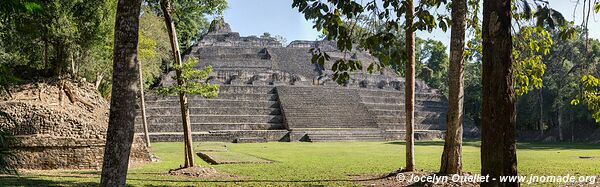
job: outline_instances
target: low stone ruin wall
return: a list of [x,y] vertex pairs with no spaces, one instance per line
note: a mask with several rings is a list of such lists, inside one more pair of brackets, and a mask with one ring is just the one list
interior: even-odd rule
[[[416,130],[414,133],[415,140],[427,140],[444,139],[445,133],[445,131],[433,130]],[[406,136],[406,132],[403,130],[388,130],[383,133],[386,141],[404,140]]]
[[[288,130],[233,130],[221,131],[217,130],[206,133],[193,133],[192,135],[193,141],[198,142],[234,142],[236,139],[246,137],[258,137],[263,138],[267,141],[282,141],[286,142],[289,141]],[[150,136],[150,142],[183,142],[183,133],[174,134],[176,133],[165,133],[163,134],[158,134]],[[141,135],[143,133],[137,133]]]
[[[14,138],[14,143],[10,146],[15,156],[11,158],[15,167],[21,169],[39,169],[43,170],[54,169],[101,169],[103,159],[105,140],[100,138],[96,139],[81,139],[40,135],[39,135],[21,135]],[[130,157],[130,162],[147,162],[151,161],[150,154],[144,146],[141,138],[136,136],[132,149]]]

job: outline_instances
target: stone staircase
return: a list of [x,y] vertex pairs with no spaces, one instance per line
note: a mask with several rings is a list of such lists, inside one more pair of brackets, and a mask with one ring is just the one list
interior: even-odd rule
[[292,137],[300,141],[319,142],[338,141],[386,141],[383,135],[383,131],[377,128],[319,128],[315,129],[295,129],[291,131]]
[[[403,92],[383,90],[365,89],[357,89],[362,102],[367,107],[370,114],[373,115],[377,124],[380,129],[389,130],[405,130],[404,96]],[[434,93],[419,93],[415,95],[415,130],[444,130],[447,107],[446,100],[442,95]]]
[[[282,138],[287,132],[284,128],[283,123],[283,119],[276,92],[274,86],[240,86],[222,85],[220,89],[218,97],[210,99],[205,99],[198,96],[189,95],[188,99],[193,137],[196,141],[212,141],[216,140],[221,141],[225,140],[232,141],[237,138],[245,136],[255,136],[254,134],[264,135],[270,133],[276,133],[271,139],[277,140]],[[166,96],[150,95],[146,97],[146,108],[148,127],[152,141],[177,141],[181,140],[183,131],[179,99],[177,96]],[[136,119],[136,132],[143,132],[140,118],[140,114]]]
[[[320,86],[268,86],[246,85],[222,85],[218,97],[210,99],[205,99],[198,96],[188,96],[193,140],[198,141],[233,141],[246,138],[263,138],[269,141],[380,141],[401,139],[404,135],[405,118],[404,113],[404,96],[401,91],[373,89]],[[159,96],[150,93],[146,98],[146,108],[148,125],[151,141],[181,141],[183,134],[181,121],[179,100],[177,96]],[[446,100],[437,93],[421,93],[416,95],[415,129],[420,137],[440,137],[445,127]],[[136,132],[143,132],[139,115],[136,119]]]
[[290,86],[279,86],[277,90],[284,114],[286,120],[287,128],[291,130],[290,137],[292,141],[379,141],[384,140],[383,131],[377,128],[376,122],[368,112],[366,107],[361,103],[360,98],[356,90],[340,87],[312,87]]

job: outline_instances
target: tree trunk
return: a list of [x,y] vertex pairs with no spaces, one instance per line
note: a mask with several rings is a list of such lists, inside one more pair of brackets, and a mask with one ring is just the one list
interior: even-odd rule
[[539,101],[539,119],[540,137],[543,138],[544,138],[544,131],[543,114],[543,88],[540,88],[538,93]]
[[137,52],[139,20],[141,0],[119,0],[117,6],[114,39],[113,64],[113,83],[108,127],[101,179],[102,186],[125,186],[128,167],[129,156],[134,135],[134,125],[136,113],[135,108],[136,98],[138,91],[138,67]]
[[561,141],[562,143],[563,139],[562,124],[562,106],[559,105],[557,117],[558,119],[557,118],[558,127],[559,141]]
[[75,78],[76,74],[75,65],[75,59],[74,61],[75,55],[72,53],[74,52],[69,53],[71,54],[71,59],[70,57],[71,63],[70,62],[71,66],[71,74],[72,78]]
[[405,101],[406,123],[406,131],[405,135],[406,147],[406,166],[405,171],[414,171],[415,168],[414,163],[414,114],[415,80],[415,38],[413,25],[414,11],[413,0],[407,0],[406,25],[406,41],[407,61],[405,71]]
[[48,50],[49,46],[48,45],[48,41],[46,37],[44,35],[44,53],[43,51],[44,59],[44,68],[45,74],[49,74],[48,69],[49,61],[48,54]]
[[145,106],[144,89],[144,84],[142,72],[142,65],[140,61],[138,67],[139,73],[140,97],[140,108],[142,120],[143,127],[145,140],[146,142],[146,146],[149,147],[151,146],[149,136],[147,123]]
[[59,45],[61,44],[57,42],[54,46],[56,54],[56,58],[54,60],[53,67],[50,68],[52,69],[51,74],[53,76],[60,76],[62,72],[63,61],[64,59],[62,51],[62,45]]
[[[188,104],[187,98],[183,92],[180,92],[179,94],[182,117],[184,132],[185,156],[185,167],[194,167],[194,157],[192,143],[192,135],[191,130],[189,113]],[[174,23],[171,17],[171,5],[169,0],[161,0],[161,7],[165,20],[172,50],[173,54],[176,64],[180,65],[184,64],[182,62]],[[180,87],[186,83],[181,78],[182,73],[180,70],[176,70],[177,83]]]
[[569,124],[571,133],[570,136],[571,134],[571,142],[574,142],[574,126],[575,124],[573,120],[573,112],[569,112],[568,118],[569,118],[567,125],[568,124]]
[[449,96],[447,120],[447,129],[445,137],[444,151],[443,151],[441,163],[440,173],[449,174],[460,174],[462,171],[462,141],[463,129],[462,125],[464,90],[464,50],[466,23],[466,15],[467,7],[466,0],[452,0],[452,23],[450,51],[451,54],[449,68]]
[[104,75],[103,71],[102,73],[97,73],[96,75],[95,88],[98,90],[101,83],[103,79]]
[[491,179],[495,178],[497,180],[490,180],[481,184],[481,186],[519,186],[519,183],[515,182],[499,183],[499,176],[517,176],[517,170],[516,143],[515,139],[516,117],[515,97],[512,67],[512,61],[511,54],[512,50],[511,21],[511,0],[484,0],[483,7],[483,69],[483,82],[482,138],[481,151],[482,175],[489,175]]

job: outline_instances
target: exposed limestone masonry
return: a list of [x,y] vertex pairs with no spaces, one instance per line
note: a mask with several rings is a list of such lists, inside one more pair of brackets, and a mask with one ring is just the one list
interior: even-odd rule
[[366,106],[362,104],[357,90],[353,89],[325,89],[318,87],[282,86],[276,88],[277,89],[283,111],[286,118],[286,125],[287,129],[318,128],[377,128],[377,124],[373,117],[369,114]]
[[[375,58],[364,52],[345,54],[336,50],[335,42],[325,41],[294,41],[285,47],[273,38],[243,37],[230,29],[229,25],[222,21],[215,23],[185,58],[195,57],[200,60],[197,69],[210,65],[215,70],[206,81],[221,85],[219,96],[212,99],[205,99],[190,95],[189,102],[193,134],[194,139],[205,141],[234,141],[239,138],[263,138],[269,141],[376,141],[400,139],[404,137],[404,80],[386,69],[370,74],[365,71],[353,72],[348,82],[341,86],[332,80],[331,63],[326,63],[324,67],[310,63],[311,55],[309,50],[315,47],[327,52],[333,59],[348,58],[359,60],[364,64],[375,62]],[[434,89],[429,88],[423,81],[416,81],[416,116],[415,123],[417,138],[427,139],[443,137],[447,105],[446,99]],[[147,93],[147,108],[150,136],[153,141],[181,141],[182,127],[178,98],[158,96],[152,93]],[[174,71],[163,77],[160,85],[173,85]],[[137,120],[136,132],[142,133],[141,120]],[[467,126],[465,132],[474,129]]]
[[[65,95],[61,105],[58,94],[62,92],[56,84],[35,83],[20,86],[12,90],[13,98],[0,102],[0,129],[14,135],[9,144],[14,155],[12,162],[16,168],[23,169],[100,169],[102,164],[108,123],[108,104],[99,94],[92,85],[88,85],[70,86],[72,93],[77,95],[79,102],[71,102]],[[146,162],[151,160],[150,155],[140,137],[135,137],[130,158],[132,162]]]

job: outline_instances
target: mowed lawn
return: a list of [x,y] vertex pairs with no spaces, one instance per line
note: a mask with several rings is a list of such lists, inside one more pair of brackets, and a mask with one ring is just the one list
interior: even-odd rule
[[[371,176],[383,175],[396,170],[404,165],[404,142],[334,142],[324,143],[286,142],[268,142],[270,143],[226,144],[230,150],[276,161],[270,164],[246,164],[210,165],[196,157],[197,164],[216,168],[220,172],[239,176],[234,179],[202,179],[179,176],[170,176],[166,174],[170,170],[179,167],[183,162],[183,143],[152,143],[152,152],[160,158],[160,162],[137,166],[130,169],[127,182],[132,186],[265,186],[297,186],[316,185],[339,186],[359,185],[356,179]],[[600,171],[600,144],[562,144],[518,143],[518,167],[521,175],[599,175]],[[0,186],[91,186],[98,185],[100,171],[25,171],[18,177],[0,177]],[[443,147],[443,141],[422,141],[416,143],[416,165],[419,170],[430,171],[437,171],[440,164],[440,158]],[[467,141],[463,149],[463,159],[464,169],[468,172],[479,173],[480,167],[479,141]],[[588,159],[583,159],[578,156],[590,156],[596,158]]]

